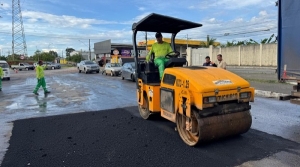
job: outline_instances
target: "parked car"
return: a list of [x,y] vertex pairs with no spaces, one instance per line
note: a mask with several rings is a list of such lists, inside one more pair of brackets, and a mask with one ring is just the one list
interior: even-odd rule
[[131,80],[134,82],[136,77],[135,72],[135,62],[127,62],[129,63],[124,63],[123,67],[122,65],[121,74],[122,80],[126,79],[130,79]]
[[62,66],[58,63],[49,62],[45,62],[44,65],[46,66],[45,69],[47,70],[52,69],[52,70],[56,69],[60,69],[61,67]]
[[21,71],[22,70],[34,70],[34,66],[27,63],[20,63],[17,65],[11,65],[11,67],[14,71],[16,69]]
[[85,72],[86,74],[88,73],[90,73],[94,72],[99,73],[100,69],[99,65],[96,63],[92,61],[88,60],[85,60],[81,61],[81,62],[77,64],[77,68],[80,74],[82,71]]
[[0,60],[0,66],[2,67],[4,74],[3,80],[4,79],[10,80],[10,72],[9,65],[6,61],[2,60]]
[[115,76],[119,76],[121,74],[121,70],[122,66],[120,63],[107,63],[105,66],[104,72],[101,74],[105,73],[106,75],[110,74],[108,75]]

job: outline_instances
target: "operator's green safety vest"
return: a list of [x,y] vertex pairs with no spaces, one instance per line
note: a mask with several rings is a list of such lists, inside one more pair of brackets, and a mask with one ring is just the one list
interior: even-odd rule
[[173,51],[173,49],[171,47],[169,43],[163,41],[163,43],[161,44],[157,43],[157,42],[153,44],[150,51],[146,57],[146,61],[149,61],[150,59],[151,54],[154,53],[155,57],[155,59],[160,58],[164,58],[166,54],[167,55],[169,53]]

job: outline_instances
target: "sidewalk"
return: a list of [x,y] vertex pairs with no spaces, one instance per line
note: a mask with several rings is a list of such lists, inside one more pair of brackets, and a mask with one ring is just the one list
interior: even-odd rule
[[255,67],[245,66],[241,67],[237,66],[229,66],[227,69],[232,72],[242,77],[248,81],[252,87],[256,88],[255,89],[255,95],[261,97],[275,98],[279,99],[281,95],[282,96],[286,96],[291,95],[291,91],[293,91],[293,85],[297,84],[294,82],[290,82],[282,83],[278,82],[277,75],[276,70],[275,72],[276,67]]

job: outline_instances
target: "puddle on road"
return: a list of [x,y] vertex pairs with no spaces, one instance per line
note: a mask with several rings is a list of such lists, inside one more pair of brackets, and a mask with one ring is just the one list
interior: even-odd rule
[[50,76],[47,80],[47,86],[51,93],[45,96],[41,87],[39,90],[40,95],[37,96],[33,94],[25,91],[29,89],[28,86],[33,89],[37,83],[36,78],[26,78],[24,82],[20,82],[20,85],[10,85],[10,89],[18,92],[22,90],[27,92],[26,94],[18,93],[14,94],[10,94],[11,98],[6,99],[0,102],[1,106],[1,110],[5,111],[5,114],[12,113],[22,113],[30,111],[39,112],[49,112],[47,113],[64,111],[67,108],[73,108],[80,105],[87,100],[88,93],[83,89],[79,89],[80,83],[74,84],[68,80],[62,80],[62,78],[52,77],[55,79],[51,79]]
[[6,109],[14,111],[18,111],[23,110],[21,111],[29,110],[33,110],[37,109],[41,112],[45,112],[49,110],[49,112],[51,108],[55,108],[57,106],[51,102],[51,101],[55,99],[55,97],[50,95],[38,95],[40,96],[32,95],[20,95],[19,97],[15,98],[13,102],[10,105],[6,106]]

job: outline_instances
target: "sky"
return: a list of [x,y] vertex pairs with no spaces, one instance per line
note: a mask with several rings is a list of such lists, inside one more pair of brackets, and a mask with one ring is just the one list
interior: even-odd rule
[[[182,31],[176,35],[178,39],[200,40],[206,40],[207,35],[219,42],[223,43],[253,39],[259,42],[264,38],[268,38],[273,34],[277,35],[277,29],[278,7],[275,6],[275,0],[168,0],[164,1],[160,0],[152,0],[148,1],[136,0],[30,0],[19,0],[28,56],[33,55],[36,50],[47,51],[51,50],[55,51],[61,56],[65,56],[65,48],[72,48],[79,50],[88,51],[90,38],[91,51],[93,51],[94,43],[110,39],[112,43],[117,43],[132,44],[132,24],[140,20],[151,13],[155,13],[183,19],[194,22],[201,23],[202,27]],[[0,0],[0,51],[1,55],[7,55],[12,52],[12,1],[17,4],[18,0]],[[145,40],[145,32],[139,32],[137,41],[141,41]],[[155,39],[154,33],[148,32],[148,39]],[[168,33],[162,35],[167,38],[170,37]]]

